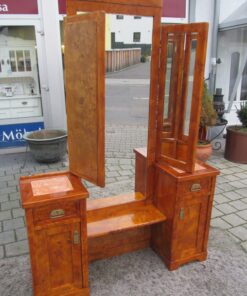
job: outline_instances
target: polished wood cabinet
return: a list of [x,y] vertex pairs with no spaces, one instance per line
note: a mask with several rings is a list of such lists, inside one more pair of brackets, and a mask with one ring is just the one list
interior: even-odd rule
[[195,173],[193,174],[187,173],[168,166],[156,166],[156,185],[154,203],[160,211],[166,215],[167,219],[166,223],[153,227],[152,240],[152,246],[161,256],[170,270],[174,270],[183,264],[195,260],[205,260],[207,256],[207,245],[209,228],[215,185],[215,181],[218,171],[211,167],[205,164],[201,164],[197,163]]
[[87,241],[86,212],[86,198],[88,194],[86,190],[81,183],[79,178],[67,172],[60,173],[37,175],[21,178],[20,184],[22,199],[22,204],[26,211],[26,217],[28,232],[32,269],[34,294],[42,296],[47,295],[89,295],[88,284]]

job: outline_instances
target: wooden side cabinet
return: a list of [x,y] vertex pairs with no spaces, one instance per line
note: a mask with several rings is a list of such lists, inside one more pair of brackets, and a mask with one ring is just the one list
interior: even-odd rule
[[207,245],[211,214],[215,185],[216,176],[219,172],[215,169],[205,164],[197,164],[195,173],[191,174],[168,166],[157,166],[156,171],[156,180],[157,184],[155,192],[154,203],[161,212],[167,216],[167,222],[153,227],[152,240],[152,247],[161,255],[169,270],[177,269],[182,264],[195,260],[201,261],[206,259],[207,255]]
[[22,204],[25,209],[28,232],[33,280],[34,295],[42,296],[55,295],[73,296],[76,295],[89,295],[88,282],[87,234],[86,219],[86,198],[88,193],[82,184],[79,178],[67,172],[59,173],[39,175],[35,175],[30,177],[21,177],[20,182]]

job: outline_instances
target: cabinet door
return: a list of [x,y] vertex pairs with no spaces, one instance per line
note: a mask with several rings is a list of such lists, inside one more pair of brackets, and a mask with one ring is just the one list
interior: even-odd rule
[[175,219],[174,240],[173,256],[173,260],[176,260],[188,258],[203,251],[203,243],[206,224],[208,203],[208,198],[207,194],[202,196],[184,198],[184,200],[180,202],[177,208]]
[[105,182],[104,164],[105,154],[104,148],[105,124],[105,43],[105,16],[103,12],[93,12],[95,13],[84,14],[66,17],[65,22],[64,42],[65,46],[65,77],[66,97],[67,115],[68,135],[69,163],[70,171],[74,174],[95,184],[103,187]]
[[79,222],[77,223],[60,223],[59,226],[51,226],[35,232],[35,261],[37,265],[36,274],[34,271],[34,281],[36,290],[34,295],[55,295],[66,294],[66,291],[72,291],[79,288],[82,288],[82,264],[80,235],[81,231]]
[[176,25],[162,25],[162,33],[160,65],[159,92],[157,135],[156,161],[160,163],[167,164],[189,172],[193,172],[195,165],[195,152],[198,135],[201,105],[201,99],[203,88],[204,67],[206,54],[208,23],[197,23],[196,24]]

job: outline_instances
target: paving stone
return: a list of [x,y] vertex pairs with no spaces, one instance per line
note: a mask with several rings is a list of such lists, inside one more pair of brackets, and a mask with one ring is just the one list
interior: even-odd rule
[[6,256],[8,257],[21,255],[29,253],[28,242],[27,240],[23,240],[18,242],[9,244],[5,246]]
[[229,236],[237,243],[240,244],[242,241],[228,231]]
[[9,194],[0,194],[0,202],[4,202],[9,200],[8,195]]
[[0,245],[7,244],[15,241],[15,236],[14,231],[8,231],[4,232],[1,232],[0,235]]
[[27,232],[26,228],[18,228],[20,229],[16,229],[15,233],[16,232],[17,239],[18,241],[22,240],[26,240],[27,238]]
[[4,231],[11,230],[23,227],[25,226],[23,218],[16,218],[14,219],[3,221],[3,227]]
[[222,170],[221,171],[221,172],[223,175],[234,174],[234,171],[229,168],[227,168]]
[[8,210],[16,208],[19,208],[20,206],[20,201],[18,200],[12,200],[14,201],[9,201],[1,203],[1,210]]
[[25,217],[23,216],[25,216],[25,212],[24,209],[20,208],[16,209],[14,209],[12,210],[13,218]]
[[121,167],[120,165],[121,169],[126,170],[132,170],[133,168],[133,166],[131,165],[121,165]]
[[229,203],[230,205],[234,207],[238,210],[242,210],[247,209],[247,204],[243,202],[240,200],[235,200],[237,201],[233,201]]
[[4,250],[3,246],[0,246],[0,259],[4,258]]
[[131,159],[120,159],[120,163],[119,161],[120,165],[123,164],[127,164],[125,165],[131,164]]
[[245,188],[246,186],[246,184],[244,184],[240,181],[232,181],[234,182],[229,182],[229,185],[238,189]]
[[247,231],[245,227],[241,226],[236,226],[238,227],[231,228],[229,231],[238,238],[242,241],[246,241],[247,239]]
[[245,173],[246,172],[242,172],[240,173],[236,173],[235,176],[236,177],[240,179],[244,179],[246,180],[241,180],[241,182],[246,181],[247,181],[247,172]]
[[226,204],[221,204],[216,206],[216,208],[225,214],[229,214],[237,211],[236,210],[236,209],[228,204],[224,203]]
[[232,200],[239,200],[242,196],[238,193],[235,191],[231,191],[227,192],[224,192],[223,195]]
[[235,227],[236,226],[238,226],[244,224],[246,221],[241,218],[235,214],[234,213],[232,214],[227,215],[223,216],[222,215],[222,219],[223,219],[230,224]]
[[247,186],[247,176],[245,177],[246,179],[241,179],[241,182]]
[[223,177],[229,181],[235,181],[239,180],[239,178],[233,175],[227,175]]
[[247,197],[242,199],[241,200],[241,201],[247,203]]
[[224,193],[223,192],[223,190],[217,187],[216,186],[215,193],[216,194]]
[[217,180],[217,184],[223,184],[229,182],[229,180],[228,180],[224,177],[223,176],[219,176],[218,178],[217,176],[216,182]]
[[14,180],[14,176],[6,175],[8,176],[1,176],[0,178],[0,182],[9,181]]
[[246,251],[244,252],[247,252],[247,241],[242,243],[241,244],[242,248]]
[[236,192],[237,193],[241,195],[243,197],[247,197],[247,188],[243,188],[235,190]]
[[217,188],[221,189],[223,192],[227,191],[231,191],[236,189],[237,188],[232,186],[228,183],[223,183],[225,184],[221,184],[217,185]]
[[231,171],[235,173],[239,173],[244,171],[245,170],[241,168],[238,166],[234,166],[236,167],[231,167]]
[[14,181],[9,181],[7,182],[8,186],[18,186],[19,184],[19,180],[12,180]]
[[134,174],[129,170],[123,170],[119,172],[121,176],[131,176]]
[[219,211],[219,210],[214,207],[213,206],[212,213],[211,217],[214,218],[219,217],[223,215],[223,213]]
[[118,177],[119,175],[119,173],[115,171],[113,172],[108,172],[107,171],[106,176],[110,178],[111,177]]
[[110,171],[119,171],[121,169],[120,166],[113,165],[111,166],[107,166],[107,169]]
[[18,192],[17,191],[17,187],[15,186],[11,186],[13,187],[8,187],[1,189],[1,194],[5,194]]
[[20,200],[20,193],[18,192],[14,193],[9,194],[9,199],[12,200]]
[[4,211],[0,212],[0,221],[4,221],[5,220],[13,218],[11,216],[11,211],[7,210],[9,211]]
[[7,181],[2,181],[4,182],[0,182],[0,189],[5,188],[7,185]]
[[224,230],[231,228],[232,226],[225,221],[218,217],[219,218],[215,218],[211,220],[211,225],[212,227],[216,227]]
[[243,219],[247,221],[247,210],[242,210],[244,211],[239,211],[237,212],[238,216],[239,216]]
[[112,183],[116,182],[116,178],[106,178],[106,184]]
[[223,195],[221,194],[215,194],[214,199],[218,204],[225,203],[230,201],[230,199],[229,199]]

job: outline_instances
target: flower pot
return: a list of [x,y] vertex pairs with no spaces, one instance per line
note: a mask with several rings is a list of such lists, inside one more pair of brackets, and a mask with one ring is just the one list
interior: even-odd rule
[[196,150],[196,158],[201,161],[206,162],[208,160],[212,153],[212,144],[210,142],[206,141],[205,142],[199,143],[198,144]]
[[242,126],[228,126],[226,129],[226,138],[225,151],[224,158],[228,160],[233,162],[246,164],[247,162],[247,132],[243,132],[240,130]]
[[41,131],[36,131],[25,134],[23,137],[27,142],[30,148],[31,153],[38,162],[46,163],[50,163],[58,161],[66,154],[67,150],[67,132],[63,130],[39,130]]

